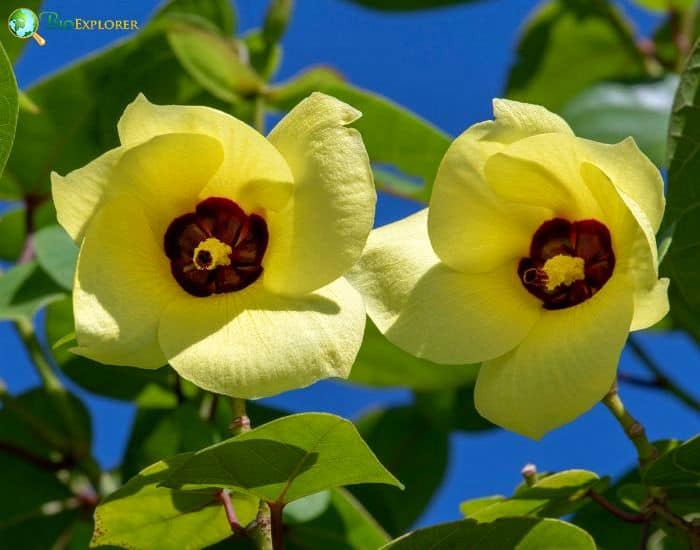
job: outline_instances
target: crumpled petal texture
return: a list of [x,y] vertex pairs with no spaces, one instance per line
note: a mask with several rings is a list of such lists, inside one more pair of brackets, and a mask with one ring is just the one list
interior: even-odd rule
[[[373,231],[360,263],[351,271],[350,280],[365,296],[369,316],[389,340],[410,353],[440,363],[482,362],[475,395],[478,410],[488,419],[508,429],[536,439],[590,409],[610,389],[628,332],[645,328],[659,321],[668,312],[667,280],[658,278],[658,259],[655,238],[664,210],[663,183],[658,171],[629,138],[616,145],[604,145],[575,137],[565,121],[542,107],[505,100],[494,100],[494,120],[475,124],[455,140],[444,157],[434,183],[425,235],[425,212]],[[609,229],[616,261],[613,275],[594,296],[572,306],[551,310],[526,290],[516,272],[519,260],[530,256],[531,237],[543,223],[556,217],[574,221],[596,219]]]
[[[127,107],[118,126],[121,146],[63,177],[52,173],[52,190],[60,223],[81,247],[76,271],[74,299],[77,345],[74,352],[103,363],[155,369],[169,362],[182,377],[212,391],[251,399],[305,386],[325,377],[347,377],[361,343],[365,321],[363,298],[342,276],[358,260],[372,226],[376,196],[368,159],[359,132],[346,126],[361,115],[355,109],[329,96],[314,93],[283,119],[268,139],[234,117],[206,107],[152,105],[142,95]],[[262,259],[263,276],[241,290],[199,298],[187,293],[174,278],[164,248],[164,234],[173,220],[194,210],[197,204],[210,196],[229,200],[266,221],[270,235],[269,254]]]

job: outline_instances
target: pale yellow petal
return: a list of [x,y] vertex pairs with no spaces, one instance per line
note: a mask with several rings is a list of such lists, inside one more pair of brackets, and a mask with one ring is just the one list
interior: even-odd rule
[[359,258],[373,223],[376,197],[369,161],[361,136],[356,130],[346,126],[360,117],[360,113],[350,106],[324,94],[314,93],[294,108],[269,135],[270,141],[285,158],[293,173],[295,182],[294,195],[285,209],[269,215],[270,243],[264,262],[263,284],[273,292],[289,295],[301,295],[328,284],[346,272]]
[[[171,133],[184,133],[203,134],[217,139],[224,149],[224,158],[217,173],[213,175],[208,185],[201,192],[200,199],[218,195],[236,201],[247,213],[259,209],[279,209],[280,195],[289,197],[293,179],[287,163],[265,137],[241,121],[223,112],[208,107],[168,105],[164,106],[151,104],[143,95],[139,95],[126,109],[118,124],[119,137],[123,146],[130,147],[149,140],[156,136]],[[256,181],[264,181],[269,186],[273,181],[281,187],[278,193],[271,193],[269,189],[264,193],[255,195],[247,192],[241,196],[242,189]],[[268,197],[273,199],[271,204],[259,201]]]
[[127,194],[142,204],[154,233],[162,238],[171,222],[176,218],[186,213],[193,212],[199,200],[201,192],[221,166],[223,158],[223,150],[219,141],[203,134],[185,134],[171,133],[157,136],[126,151],[114,167],[112,174],[112,183],[109,190],[111,196]]
[[173,367],[182,377],[209,391],[245,398],[262,397],[305,386],[323,378],[334,377],[347,378],[361,343],[366,318],[361,296],[342,278],[305,297],[289,298],[273,294],[257,283],[241,291],[200,299],[189,296],[174,300],[165,310],[160,324],[159,335],[160,345]]
[[77,264],[73,299],[77,345],[76,353],[107,364],[154,368],[164,365],[166,361],[158,343],[157,333],[159,320],[164,307],[179,295],[184,294],[171,275],[169,262],[163,251],[161,237],[153,233],[141,205],[125,196],[111,199],[96,214],[85,235]]
[[499,141],[505,144],[534,135],[549,133],[561,133],[573,136],[573,132],[564,119],[541,106],[504,99],[493,99],[493,108],[495,119],[495,124],[489,137],[490,141]]
[[669,308],[667,293],[668,282],[658,281],[658,259],[657,246],[652,227],[641,208],[620,189],[615,187],[609,177],[596,165],[584,161],[581,166],[581,174],[586,184],[598,201],[603,212],[602,220],[608,227],[611,233],[613,249],[616,259],[615,270],[625,275],[630,282],[634,296],[634,314],[631,324],[631,330],[640,330],[656,323],[665,316]]
[[369,316],[390,341],[407,352],[438,363],[454,364],[473,363],[499,356],[518,345],[543,313],[541,302],[524,289],[517,275],[517,261],[510,262],[487,273],[475,274],[459,273],[441,263],[431,248],[427,235],[426,209],[414,215],[373,231],[361,260],[348,276],[352,283],[364,296]]
[[53,172],[51,173],[52,195],[56,209],[58,221],[75,242],[79,244],[83,237],[85,229],[100,205],[109,181],[113,167],[123,152],[123,148],[116,148],[107,152],[83,167],[75,170],[63,177]]
[[669,278],[663,278],[658,280],[651,290],[634,292],[634,316],[632,320],[630,330],[635,331],[645,329],[654,325],[663,319],[668,313],[670,308],[668,296]]
[[600,207],[582,180],[579,167],[581,162],[578,152],[577,139],[569,135],[552,133],[533,136],[518,141],[508,146],[488,159],[484,168],[486,179],[489,185],[502,200],[531,205],[546,207],[552,211],[554,216],[572,220],[578,220],[591,218],[600,219],[601,215]]
[[665,206],[665,200],[663,192],[663,179],[658,169],[638,148],[633,138],[628,138],[617,144],[611,145],[581,139],[579,142],[582,158],[596,165],[606,173],[616,187],[639,206],[651,225],[652,233],[655,234],[658,230],[662,219]]
[[564,309],[545,312],[521,344],[509,353],[482,364],[475,389],[475,404],[480,413],[489,420],[507,429],[535,439],[542,437],[545,433],[570,421],[593,407],[609,390],[615,378],[618,361],[629,331],[633,307],[629,283],[623,275],[614,275],[595,296],[579,305]]
[[430,204],[429,223],[430,238],[435,252],[445,264],[457,270],[474,273],[487,272],[500,266],[504,263],[527,255],[532,235],[542,222],[552,217],[550,210],[536,206],[507,203],[498,197],[486,183],[483,171],[486,160],[505,147],[501,142],[490,141],[489,136],[497,126],[492,121],[473,126],[452,143],[440,165],[433,188]]

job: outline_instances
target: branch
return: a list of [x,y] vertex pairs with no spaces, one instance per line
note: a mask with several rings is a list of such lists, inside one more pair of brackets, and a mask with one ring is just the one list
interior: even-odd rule
[[608,393],[601,402],[606,406],[622,427],[626,435],[636,448],[640,467],[644,468],[651,464],[658,456],[658,451],[649,441],[646,436],[645,430],[641,423],[629,414],[619,396],[616,382]]
[[35,454],[11,443],[0,441],[0,451],[30,463],[37,467],[50,472],[54,472],[74,466],[76,462],[70,457],[66,457],[59,461],[54,461]]
[[630,523],[647,523],[648,519],[645,515],[640,513],[636,514],[625,511],[613,504],[602,495],[591,489],[587,494],[591,499],[608,512],[623,521]]
[[630,348],[643,365],[654,375],[654,379],[647,385],[663,389],[675,396],[689,407],[700,413],[700,402],[689,393],[671,381],[664,373],[654,360],[634,337],[630,336],[628,343]]

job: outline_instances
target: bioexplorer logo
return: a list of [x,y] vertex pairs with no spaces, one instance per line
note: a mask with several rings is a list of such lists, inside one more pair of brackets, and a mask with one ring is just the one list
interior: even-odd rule
[[38,34],[39,24],[48,29],[53,30],[98,31],[127,31],[141,29],[138,20],[120,19],[87,19],[79,17],[63,18],[56,11],[42,11],[39,15],[27,8],[18,8],[11,13],[8,19],[8,27],[12,35],[21,39],[33,38],[41,47],[47,42]]
[[27,39],[32,38],[41,46],[45,45],[46,41],[38,34],[39,22],[39,17],[31,10],[27,8],[18,8],[11,13],[8,19],[8,27],[11,34],[21,39]]

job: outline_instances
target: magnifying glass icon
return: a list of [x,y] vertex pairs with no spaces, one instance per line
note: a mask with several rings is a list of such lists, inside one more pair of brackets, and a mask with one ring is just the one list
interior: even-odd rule
[[11,13],[8,19],[8,27],[11,34],[18,38],[23,39],[33,38],[40,46],[44,46],[46,42],[42,36],[38,34],[39,20],[38,16],[31,10],[27,8],[18,8]]

